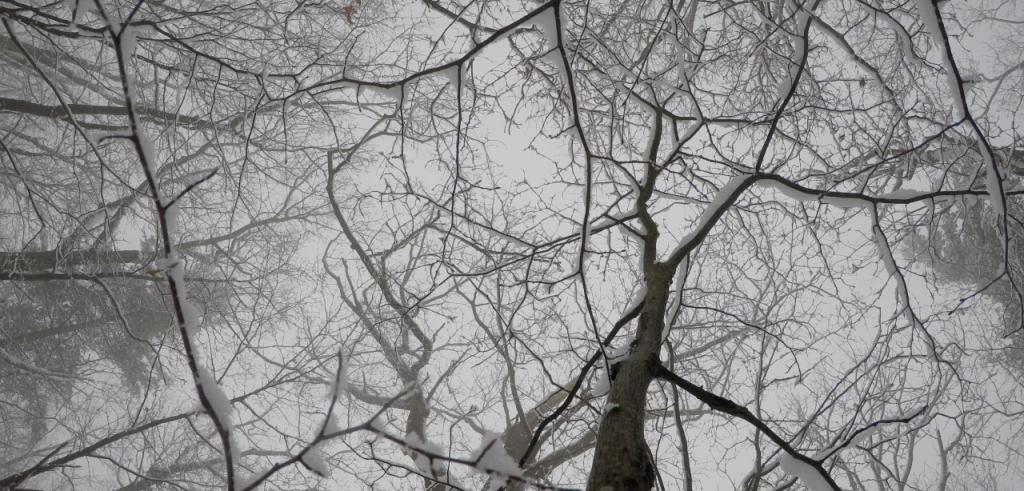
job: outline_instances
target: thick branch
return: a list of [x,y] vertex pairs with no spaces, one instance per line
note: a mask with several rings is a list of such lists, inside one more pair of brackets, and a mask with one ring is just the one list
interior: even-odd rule
[[[65,108],[59,105],[46,105],[13,98],[0,97],[0,112],[12,112],[56,119],[64,119],[68,116]],[[216,123],[196,117],[167,112],[147,107],[141,107],[137,109],[141,115],[147,118],[162,120],[188,126],[211,127]],[[128,116],[127,107],[121,106],[83,104],[68,103],[67,108],[76,116]]]
[[660,364],[657,371],[657,377],[673,384],[689,393],[714,410],[743,419],[764,433],[777,445],[795,459],[809,465],[819,472],[829,485],[836,491],[841,489],[824,467],[821,462],[806,456],[796,450],[785,440],[759,418],[753,414],[746,408],[728,399],[708,391],[684,379]]

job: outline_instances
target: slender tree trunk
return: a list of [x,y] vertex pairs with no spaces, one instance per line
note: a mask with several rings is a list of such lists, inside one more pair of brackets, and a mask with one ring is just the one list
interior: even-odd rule
[[591,491],[640,490],[650,490],[655,484],[655,470],[644,435],[647,389],[656,374],[669,289],[672,279],[671,269],[658,264],[652,264],[646,269],[647,293],[644,307],[638,321],[637,335],[628,358],[614,367],[609,396],[609,405],[599,427],[595,453],[587,489]]

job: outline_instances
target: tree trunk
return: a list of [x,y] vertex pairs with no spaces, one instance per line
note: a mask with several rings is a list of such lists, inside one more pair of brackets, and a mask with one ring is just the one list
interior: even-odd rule
[[638,322],[637,335],[627,359],[613,367],[608,407],[599,427],[594,458],[588,484],[587,491],[650,490],[655,484],[655,469],[644,435],[647,390],[656,373],[669,289],[672,279],[672,273],[668,268],[656,264],[649,267],[647,273],[647,296]]

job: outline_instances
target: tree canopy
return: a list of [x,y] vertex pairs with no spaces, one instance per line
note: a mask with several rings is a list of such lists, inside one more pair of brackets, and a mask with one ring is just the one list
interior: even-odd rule
[[1015,2],[851,0],[655,1],[464,1],[0,0],[0,408],[0,488],[27,489],[737,489],[1005,489],[1024,479],[1024,345],[1022,237],[1024,7]]

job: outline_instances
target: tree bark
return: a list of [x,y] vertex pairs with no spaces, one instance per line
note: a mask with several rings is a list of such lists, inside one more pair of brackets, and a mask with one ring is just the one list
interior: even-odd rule
[[661,264],[650,264],[646,269],[647,294],[644,307],[638,320],[637,336],[626,360],[614,366],[606,412],[599,426],[596,447],[587,489],[591,491],[648,490],[655,485],[656,473],[644,435],[647,389],[657,373],[659,351],[665,323],[664,319],[672,277],[672,269]]

